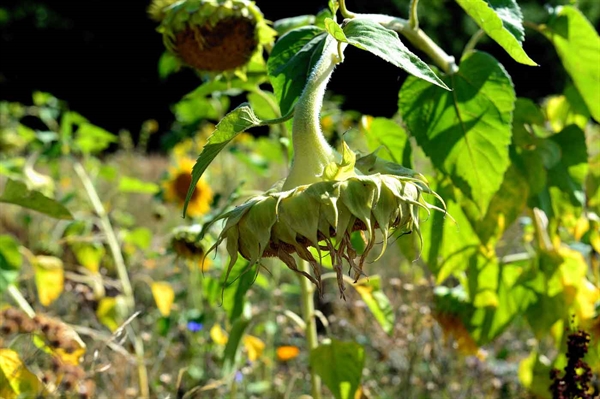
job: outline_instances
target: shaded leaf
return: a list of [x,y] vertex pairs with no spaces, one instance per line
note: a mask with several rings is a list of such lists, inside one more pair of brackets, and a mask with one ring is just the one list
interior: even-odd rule
[[583,98],[592,116],[596,121],[600,122],[600,37],[592,25],[578,9],[572,6],[563,6],[554,9],[553,15],[547,25],[543,27],[544,34],[552,41],[561,60],[563,65],[571,77],[577,89]]
[[331,343],[321,345],[311,351],[310,356],[310,366],[322,379],[325,384],[330,390],[336,399],[352,399],[360,384],[365,359],[364,348],[356,342],[344,342],[332,339]]
[[520,63],[533,66],[537,65],[525,52],[522,47],[522,43],[524,39],[524,31],[522,23],[523,18],[520,8],[515,0],[456,0],[459,5],[472,17],[475,22],[515,60]]
[[369,19],[363,18],[352,18],[344,28],[344,32],[348,42],[356,47],[370,52],[375,55],[417,77],[447,90],[449,90],[447,85],[433,72],[429,66],[407,48],[400,40],[397,33]]
[[18,277],[22,264],[22,256],[19,250],[19,243],[11,235],[0,235],[0,294],[6,290],[10,284],[14,283]]
[[250,320],[243,316],[239,317],[233,324],[229,336],[224,352],[224,361],[222,371],[224,377],[231,375],[235,369],[236,359],[238,352],[240,343],[250,322]]
[[313,24],[315,21],[315,15],[300,15],[292,17],[285,18],[278,20],[273,23],[273,27],[277,32],[279,36],[283,35],[294,29],[304,26]]
[[447,92],[424,81],[409,77],[400,90],[399,108],[406,124],[435,166],[450,176],[455,184],[485,212],[493,195],[500,187],[505,172],[509,165],[509,153],[508,149],[511,139],[512,112],[516,98],[511,80],[504,68],[490,55],[475,51],[462,58],[458,73],[443,78],[454,91]]
[[32,190],[28,190],[24,183],[8,179],[4,192],[0,198],[0,202],[18,205],[22,207],[36,211],[55,218],[72,220],[73,217],[67,208],[58,202],[45,196],[40,192]]
[[287,114],[292,109],[303,90],[309,75],[322,53],[327,36],[321,28],[314,26],[305,26],[291,31],[280,38],[275,44],[267,62],[267,68],[273,88],[279,102],[282,115]]
[[403,162],[405,158],[405,150],[410,147],[405,129],[392,120],[381,117],[376,117],[366,124],[365,129],[365,133],[370,150],[374,151],[379,148],[384,147],[376,154],[382,158],[400,164],[405,164],[402,166],[411,167]]

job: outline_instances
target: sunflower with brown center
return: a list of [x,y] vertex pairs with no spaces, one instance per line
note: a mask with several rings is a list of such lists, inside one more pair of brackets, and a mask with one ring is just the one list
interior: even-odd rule
[[244,0],[155,0],[148,10],[152,18],[162,23],[157,30],[163,34],[163,40],[167,49],[175,55],[184,63],[200,71],[212,73],[218,73],[230,71],[242,71],[253,57],[262,55],[263,46],[273,42],[275,31],[267,25],[262,14],[252,1]]
[[[193,160],[186,158],[178,160],[177,166],[169,168],[169,175],[162,185],[165,202],[174,203],[182,207],[185,201],[188,189],[192,181],[191,173],[194,164]],[[189,202],[187,214],[192,217],[199,217],[209,212],[213,197],[213,191],[204,179],[200,179],[197,184],[194,192]]]

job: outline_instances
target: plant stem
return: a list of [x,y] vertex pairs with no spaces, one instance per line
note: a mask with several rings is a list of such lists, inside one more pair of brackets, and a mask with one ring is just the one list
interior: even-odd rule
[[314,68],[295,107],[292,134],[292,140],[294,152],[292,164],[289,175],[283,186],[283,190],[290,190],[300,185],[313,183],[319,181],[325,167],[331,162],[336,160],[336,153],[327,142],[321,130],[319,117],[327,84],[335,67],[340,61],[338,53],[338,42],[331,37],[327,37],[325,46],[321,57]]
[[474,50],[478,42],[485,36],[485,32],[481,29],[479,29],[470,39],[467,43],[463,51],[463,56],[470,52]]
[[[318,340],[316,326],[314,299],[315,286],[305,277],[299,274],[298,275],[301,291],[301,302],[303,318],[306,325],[305,334],[307,344],[309,352],[318,347]],[[312,390],[312,395],[313,399],[321,399],[321,379],[315,372],[311,366],[310,371]],[[310,273],[308,262],[297,258],[300,264],[299,270]]]
[[[83,185],[96,214],[100,219],[102,229],[104,233],[112,255],[124,295],[128,313],[131,313],[135,307],[135,301],[132,288],[122,253],[114,230],[102,203],[92,182],[84,168],[80,162],[75,161],[73,165],[75,171]],[[134,342],[134,348],[136,355],[140,392],[140,397],[145,399],[150,397],[149,392],[148,375],[144,360],[144,349],[142,341],[133,328],[129,329]]]
[[346,7],[345,0],[339,0],[339,4],[340,10],[341,13],[344,18],[354,18],[355,16],[355,14],[349,11]]
[[16,286],[13,284],[9,284],[7,290],[8,292],[19,307],[19,308],[31,318],[35,317],[35,311],[23,296]]
[[411,0],[410,3],[409,24],[410,28],[413,30],[418,30],[419,26],[418,15],[418,0]]
[[129,312],[133,311],[135,305],[132,287],[130,281],[118,241],[107,214],[97,193],[90,179],[82,165],[76,161],[73,166],[75,171],[82,183],[95,212],[100,219],[100,222],[115,263],[116,270],[121,283],[123,292]]

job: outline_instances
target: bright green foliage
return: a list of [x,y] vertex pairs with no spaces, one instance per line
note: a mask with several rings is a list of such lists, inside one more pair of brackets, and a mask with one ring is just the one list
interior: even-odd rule
[[99,127],[89,123],[81,123],[75,133],[74,145],[84,154],[98,153],[108,148],[111,143],[117,142],[117,137],[111,133]]
[[402,165],[409,168],[411,167],[410,152],[411,148],[408,144],[408,137],[404,128],[392,120],[386,118],[378,117],[371,120],[365,130],[366,137],[371,151],[377,151],[377,155],[382,158]]
[[362,299],[369,308],[380,325],[387,334],[391,335],[393,331],[395,322],[395,315],[394,310],[388,298],[382,290],[381,287],[381,277],[376,275],[377,276],[371,276],[367,279],[363,279],[353,286],[361,296]]
[[466,55],[461,61],[459,72],[443,78],[453,92],[447,92],[424,81],[409,77],[401,88],[399,104],[400,112],[412,134],[436,167],[448,174],[456,185],[475,202],[482,212],[486,211],[493,195],[500,187],[504,173],[509,166],[508,146],[511,140],[511,129],[512,113],[516,99],[511,80],[502,66],[492,57],[484,53],[477,52]]
[[348,40],[345,35],[344,31],[341,27],[337,22],[330,18],[325,18],[324,22],[325,24],[325,28],[329,34],[330,34],[339,42],[343,42],[348,43]]
[[350,399],[354,398],[355,393],[359,386],[361,380],[365,357],[364,348],[360,345],[354,342],[344,342],[332,339],[331,343],[321,345],[317,348],[311,351],[310,358],[310,365],[322,379],[325,384],[331,391],[333,395],[336,399]]
[[3,293],[17,278],[22,265],[22,257],[19,251],[19,244],[11,235],[0,235],[0,293]]
[[515,60],[520,63],[533,66],[537,65],[523,50],[522,43],[524,40],[524,31],[522,23],[522,16],[520,8],[515,0],[456,0],[461,6],[474,20],[480,27],[484,31],[503,48]]
[[293,107],[303,90],[310,72],[322,54],[327,36],[321,28],[313,26],[306,26],[291,31],[284,35],[275,45],[267,62],[268,73],[275,94],[279,100],[281,114],[287,114]]
[[146,193],[153,194],[157,193],[160,189],[157,184],[143,181],[138,179],[126,176],[124,176],[119,179],[119,184],[118,188],[120,192],[127,193]]
[[570,5],[555,9],[550,21],[544,28],[545,35],[552,41],[563,64],[588,107],[593,118],[600,123],[600,37],[594,28],[580,11]]
[[187,204],[191,198],[197,183],[207,167],[223,148],[238,134],[251,127],[257,126],[262,123],[256,116],[248,104],[244,103],[228,114],[220,121],[207,143],[193,168],[192,177],[192,181],[185,201],[185,205],[183,210],[184,216],[187,208]]
[[403,69],[410,74],[442,88],[448,89],[447,85],[432,71],[430,67],[408,49],[400,40],[397,33],[394,31],[383,27],[379,24],[368,19],[354,18],[343,29],[349,43],[361,49],[368,51],[377,56],[398,67]]
[[45,214],[45,215],[60,219],[74,219],[68,209],[58,202],[48,197],[37,191],[32,190],[28,190],[25,184],[18,181],[14,181],[9,179],[6,185],[3,193],[0,197],[0,203],[4,203],[13,204]]

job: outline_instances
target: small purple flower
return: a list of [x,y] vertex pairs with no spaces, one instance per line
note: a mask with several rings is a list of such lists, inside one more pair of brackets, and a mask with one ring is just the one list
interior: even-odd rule
[[243,380],[243,375],[241,371],[237,371],[235,375],[235,380],[238,384],[239,383]]
[[203,324],[199,322],[193,321],[188,321],[187,326],[187,328],[189,331],[194,333],[202,330],[203,328]]

